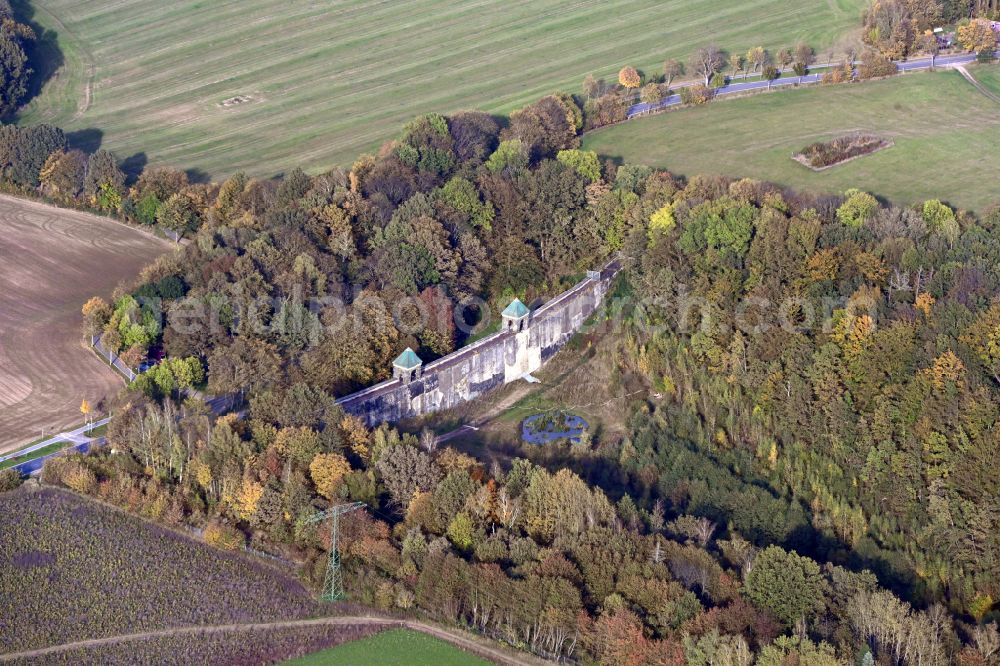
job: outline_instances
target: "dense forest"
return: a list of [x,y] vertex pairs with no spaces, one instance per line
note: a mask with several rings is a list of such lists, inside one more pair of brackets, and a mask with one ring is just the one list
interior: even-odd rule
[[[871,655],[882,662],[987,663],[996,658],[996,627],[989,614],[998,593],[997,338],[1000,333],[998,209],[977,216],[933,200],[913,209],[886,206],[862,190],[829,197],[800,196],[757,181],[675,177],[646,167],[605,163],[577,148],[580,109],[569,98],[550,96],[514,114],[507,128],[482,113],[419,117],[377,155],[361,157],[350,171],[258,182],[237,175],[219,186],[187,184],[178,172],[150,170],[128,189],[127,200],[184,212],[192,242],[148,268],[133,288],[85,307],[85,326],[128,355],[162,343],[169,359],[135,381],[115,405],[109,438],[116,451],[50,462],[43,477],[174,525],[197,527],[218,547],[252,547],[305,563],[302,574],[315,586],[322,579],[328,538],[306,520],[331,502],[363,501],[371,511],[344,519],[344,560],[351,595],[377,607],[420,610],[543,654],[604,663],[785,663],[790,658],[841,664]],[[513,295],[529,298],[557,291],[562,281],[614,255],[626,266],[615,304],[620,373],[645,377],[650,397],[632,404],[627,437],[592,441],[568,470],[516,459],[511,467],[486,469],[474,458],[385,426],[369,431],[334,405],[335,396],[379,379],[405,345],[440,355],[460,344],[468,302],[496,311]],[[216,419],[192,386],[242,394],[246,412]]]
[[[360,500],[369,508],[342,519],[342,551],[349,594],[364,603],[460,624],[545,656],[602,664],[998,664],[1000,645],[995,606],[1000,578],[1000,209],[958,212],[939,200],[899,208],[858,189],[831,196],[803,195],[749,179],[683,178],[643,166],[609,163],[579,148],[579,134],[622,98],[551,95],[513,113],[506,123],[479,112],[419,116],[375,155],[362,155],[350,169],[261,180],[236,175],[222,184],[193,183],[179,170],[149,167],[130,182],[111,154],[73,150],[57,127],[0,127],[0,166],[5,186],[187,234],[189,243],[152,265],[108,303],[95,297],[83,307],[84,329],[134,364],[159,347],[167,357],[110,403],[109,448],[50,460],[42,477],[173,526],[196,529],[220,549],[250,547],[300,563],[305,581],[318,588],[327,562],[328,534],[307,519],[333,503]],[[551,295],[612,256],[625,268],[606,312],[594,319],[615,369],[608,389],[637,376],[646,390],[629,405],[626,434],[595,438],[554,464],[518,458],[502,468],[386,425],[370,430],[334,405],[336,397],[386,377],[396,353],[411,346],[426,359],[450,352],[516,296],[527,302]],[[203,392],[238,396],[240,412],[216,418]]]
[[0,0],[0,118],[5,118],[14,113],[25,100],[33,71],[29,58],[36,36],[30,26],[17,21],[9,0]]

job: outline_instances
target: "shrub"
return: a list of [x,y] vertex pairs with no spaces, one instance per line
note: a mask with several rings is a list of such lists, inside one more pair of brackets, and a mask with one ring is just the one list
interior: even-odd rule
[[0,493],[13,490],[20,486],[22,482],[22,477],[15,469],[6,469],[1,471],[0,472]]
[[706,103],[712,99],[713,95],[713,91],[708,87],[702,84],[690,86],[681,88],[679,93],[683,104],[688,105],[701,105]]
[[205,542],[214,547],[226,550],[237,550],[243,546],[245,541],[244,536],[240,531],[233,527],[219,522],[212,522],[205,527],[203,535]]
[[853,81],[854,72],[853,67],[850,63],[844,62],[841,65],[823,74],[822,81],[825,84],[834,84],[845,83]]
[[883,146],[885,142],[880,137],[873,135],[860,134],[838,138],[828,142],[821,142],[812,144],[803,149],[800,154],[811,167],[820,168],[833,165],[855,157],[873,152]]
[[864,55],[862,64],[858,65],[858,78],[863,80],[894,75],[898,73],[898,67],[891,59],[877,52],[871,51]]
[[662,101],[666,93],[666,87],[657,83],[649,83],[642,88],[640,92],[640,98],[641,102],[649,104],[655,104]]
[[584,107],[585,126],[588,130],[616,123],[625,120],[628,107],[626,101],[614,94],[609,94],[595,99],[588,100]]

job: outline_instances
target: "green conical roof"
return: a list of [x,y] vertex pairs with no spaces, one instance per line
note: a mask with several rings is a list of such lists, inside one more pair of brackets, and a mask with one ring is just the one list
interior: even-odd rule
[[528,308],[516,297],[504,310],[501,315],[504,317],[508,317],[518,319],[529,314]]
[[422,365],[422,361],[416,353],[409,347],[394,360],[393,365],[408,370],[413,369]]

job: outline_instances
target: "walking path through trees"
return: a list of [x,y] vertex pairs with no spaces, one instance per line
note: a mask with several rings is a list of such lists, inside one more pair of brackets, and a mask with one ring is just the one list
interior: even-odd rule
[[343,616],[334,617],[264,623],[182,627],[73,642],[39,649],[0,655],[0,663],[36,658],[79,649],[94,648],[114,644],[145,640],[168,636],[209,634],[276,629],[286,629],[325,625],[330,626],[340,625],[345,626],[382,626],[388,628],[405,628],[427,634],[500,664],[516,666],[535,666],[546,662],[527,654],[522,655],[491,647],[482,640],[470,637],[426,623],[410,620],[370,616]]

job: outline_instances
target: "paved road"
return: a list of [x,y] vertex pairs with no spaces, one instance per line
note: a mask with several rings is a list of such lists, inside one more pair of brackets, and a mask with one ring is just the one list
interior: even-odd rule
[[[24,456],[53,444],[61,442],[72,443],[75,450],[79,452],[85,452],[89,449],[91,444],[103,441],[104,437],[96,438],[87,437],[84,433],[90,430],[108,424],[111,417],[106,417],[90,424],[82,426],[74,430],[63,432],[31,446],[0,457],[0,462]],[[50,457],[65,452],[63,450],[28,461],[12,467],[23,474],[28,475],[40,470],[45,460]]]
[[[716,96],[720,97],[758,90],[803,84],[819,83],[822,79],[822,73],[812,74],[801,77],[794,76],[785,71],[780,78],[770,83],[766,81],[755,81],[738,83],[734,82],[716,91]],[[628,119],[672,107],[679,106],[681,102],[680,95],[674,94],[657,103],[646,103],[636,104],[630,107],[627,115]],[[955,54],[957,55],[938,56],[934,62],[934,67],[950,67],[968,64],[976,61],[976,54]],[[900,72],[917,71],[931,68],[931,58],[922,58],[896,63]]]

